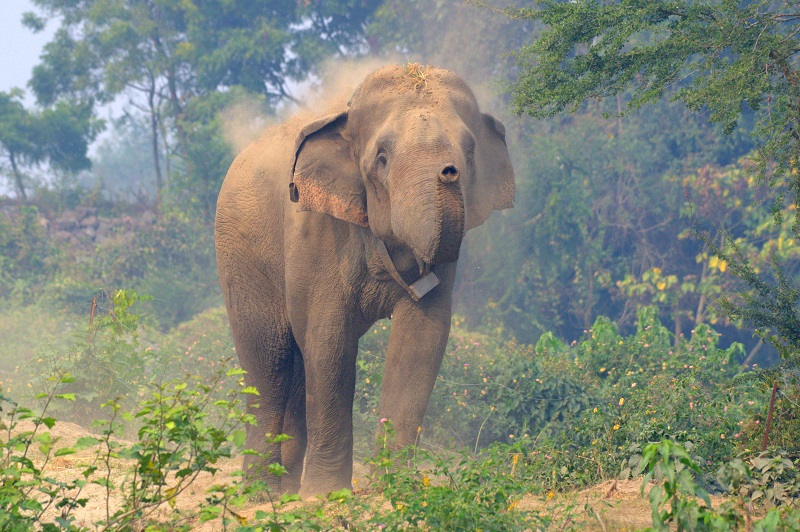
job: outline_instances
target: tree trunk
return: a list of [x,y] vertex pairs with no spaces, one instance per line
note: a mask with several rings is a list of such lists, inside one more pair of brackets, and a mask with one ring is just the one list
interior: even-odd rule
[[27,204],[28,202],[27,196],[25,190],[21,172],[20,172],[16,162],[15,156],[13,152],[9,152],[9,158],[12,169],[14,176],[16,188],[17,188],[18,198],[23,204]]
[[151,126],[151,141],[154,166],[156,177],[156,209],[158,217],[161,217],[163,207],[162,202],[163,176],[161,172],[159,152],[159,128],[158,111],[155,104],[155,80],[151,78],[151,85],[148,94],[148,102],[150,114]]

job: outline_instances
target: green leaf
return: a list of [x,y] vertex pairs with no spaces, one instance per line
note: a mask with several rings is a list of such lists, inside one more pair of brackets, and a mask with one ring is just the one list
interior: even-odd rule
[[330,492],[327,496],[327,500],[332,501],[343,502],[352,498],[352,493],[350,489],[345,488],[343,489],[337,490]]
[[70,447],[64,447],[66,448],[61,448],[55,451],[54,456],[58,457],[60,456],[64,456],[73,454],[77,453],[75,449]]
[[296,494],[291,494],[287,493],[287,494],[282,495],[280,500],[281,504],[286,504],[291,502],[300,501],[301,499],[300,495]]
[[82,436],[78,438],[74,448],[78,451],[100,444],[101,440],[90,436]]
[[232,431],[228,439],[237,447],[241,448],[245,444],[246,438],[246,431],[239,429]]

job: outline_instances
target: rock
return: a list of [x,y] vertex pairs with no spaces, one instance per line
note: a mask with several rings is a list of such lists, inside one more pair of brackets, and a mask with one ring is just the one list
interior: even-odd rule
[[96,229],[98,226],[98,218],[93,215],[89,215],[81,220],[80,225],[85,228],[89,228]]
[[96,216],[96,209],[91,207],[78,207],[74,210],[75,216],[78,220],[82,220],[85,218],[92,216]]
[[143,225],[147,225],[154,224],[157,220],[157,216],[151,211],[144,211],[139,218],[139,222]]
[[61,215],[55,220],[55,226],[57,230],[62,231],[69,231],[77,229],[79,227],[79,223],[74,213],[66,212]]

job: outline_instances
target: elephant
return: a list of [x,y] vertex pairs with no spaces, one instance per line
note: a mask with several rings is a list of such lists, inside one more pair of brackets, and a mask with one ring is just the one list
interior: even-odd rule
[[[248,407],[257,423],[247,427],[246,446],[261,454],[244,456],[245,475],[263,479],[272,490],[310,496],[351,487],[353,460],[353,408],[359,338],[379,319],[392,318],[380,403],[379,416],[392,421],[398,447],[415,443],[448,341],[456,263],[465,232],[483,223],[493,211],[512,207],[515,193],[514,174],[501,121],[480,111],[473,92],[459,76],[445,69],[409,64],[383,67],[366,76],[347,103],[320,117],[294,117],[267,131],[235,158],[220,189],[215,220],[215,241],[219,276],[239,364],[245,371],[245,385],[255,387],[259,394],[249,396]],[[267,474],[267,465],[280,462],[286,471],[280,478]],[[265,437],[285,433],[290,439],[279,443]]]

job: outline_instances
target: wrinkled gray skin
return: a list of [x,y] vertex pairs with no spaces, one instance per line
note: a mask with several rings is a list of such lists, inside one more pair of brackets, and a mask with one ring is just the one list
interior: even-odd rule
[[[382,68],[366,78],[345,109],[309,121],[295,119],[270,131],[236,158],[226,177],[218,201],[215,232],[219,273],[237,353],[248,385],[258,388],[249,405],[259,424],[247,430],[247,447],[271,454],[268,460],[245,456],[245,470],[251,475],[264,477],[275,490],[311,495],[351,486],[353,437],[352,420],[358,340],[378,318],[393,318],[381,397],[380,416],[393,422],[399,446],[415,442],[443,355],[451,322],[451,295],[459,249],[466,230],[482,223],[492,211],[513,206],[514,180],[501,122],[479,110],[472,92],[460,78],[448,71],[430,68],[414,75],[404,66]],[[416,303],[390,275],[376,250],[378,239],[384,240],[395,266],[407,283],[415,282],[429,265],[442,283]],[[289,472],[279,480],[266,474],[266,464],[279,459]],[[265,433],[291,435],[291,441],[272,445],[265,444]],[[296,183],[300,202],[290,202],[289,182]]]

